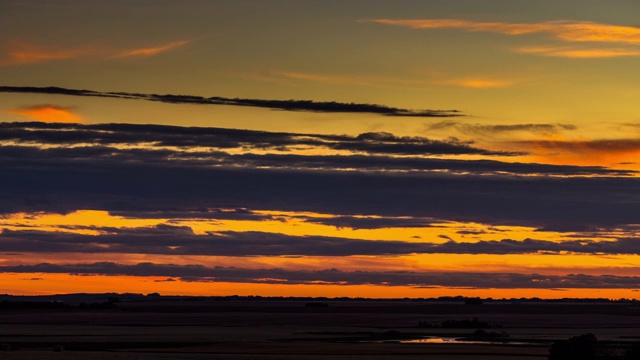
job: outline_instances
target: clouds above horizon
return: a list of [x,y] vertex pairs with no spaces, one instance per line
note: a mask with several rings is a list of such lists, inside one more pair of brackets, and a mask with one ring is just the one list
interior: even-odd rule
[[640,47],[639,2],[600,3],[494,0],[405,1],[402,6],[386,0],[354,1],[257,1],[117,2],[70,0],[44,5],[44,0],[0,1],[0,288],[15,294],[84,291],[128,291],[220,295],[230,292],[255,295],[462,296],[636,296],[640,291],[640,123],[637,111]]

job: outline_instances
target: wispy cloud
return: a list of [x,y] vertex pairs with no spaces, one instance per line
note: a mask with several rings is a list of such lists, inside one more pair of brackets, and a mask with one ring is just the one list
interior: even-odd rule
[[640,27],[613,25],[591,22],[554,21],[538,23],[481,22],[458,19],[369,19],[360,21],[400,26],[416,29],[434,29],[443,28],[458,29],[475,32],[490,32],[511,35],[520,35],[536,33],[548,33],[560,40],[568,42],[602,42],[636,44],[640,44]]
[[450,120],[446,120],[427,125],[427,130],[433,130],[454,129],[467,134],[472,134],[491,135],[503,133],[526,132],[541,135],[547,135],[556,134],[565,131],[575,130],[577,127],[572,124],[553,123],[521,124],[474,124],[466,123]]
[[88,57],[93,58],[118,59],[119,58],[137,58],[148,57],[171,51],[183,46],[193,41],[190,40],[183,40],[171,42],[153,47],[140,48],[136,49],[122,50],[108,46],[95,45],[87,46],[81,46],[69,48],[56,48],[50,45],[46,46],[19,41],[11,41],[4,45],[5,50],[0,56],[0,66],[8,66],[41,63],[60,60],[68,60]]
[[8,46],[9,48],[0,60],[0,66],[6,66],[39,63],[60,60],[72,59],[93,54],[96,52],[96,49],[87,47],[83,48],[56,49],[49,46],[40,46],[23,42],[11,42]]
[[610,48],[591,49],[581,48],[563,47],[541,46],[535,47],[524,47],[515,49],[515,52],[525,54],[533,54],[543,56],[552,57],[575,58],[608,58],[617,57],[640,56],[640,49]]
[[357,77],[353,76],[335,75],[328,75],[308,73],[296,72],[279,71],[275,74],[283,76],[290,79],[324,83],[333,84],[343,84],[366,85],[374,85],[381,81],[375,81],[374,79]]
[[289,79],[331,84],[346,84],[368,86],[379,86],[400,85],[404,86],[409,85],[420,86],[440,84],[473,88],[502,88],[512,86],[519,81],[512,79],[505,79],[486,77],[475,77],[455,78],[442,80],[434,79],[427,79],[413,78],[415,79],[366,76],[328,75],[322,74],[295,72],[279,71],[274,73]]
[[83,117],[73,113],[73,107],[65,107],[48,104],[41,104],[37,105],[29,106],[11,110],[9,110],[9,113],[16,114],[34,120],[46,122],[69,123],[78,123],[84,121]]
[[136,49],[123,51],[112,57],[114,58],[137,57],[147,57],[170,51],[183,46],[191,42],[190,40],[179,41],[171,42],[166,44],[153,47]]

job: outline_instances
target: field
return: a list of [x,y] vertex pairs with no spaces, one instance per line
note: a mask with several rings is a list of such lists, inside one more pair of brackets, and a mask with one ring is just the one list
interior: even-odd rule
[[[460,303],[395,301],[328,301],[311,304],[300,301],[173,301],[147,301],[119,302],[116,309],[90,309],[75,307],[67,309],[0,309],[0,339],[2,359],[205,359],[238,360],[261,359],[275,360],[296,359],[412,359],[449,360],[494,359],[504,360],[527,359],[546,359],[550,344],[556,340],[591,332],[601,340],[620,343],[640,340],[640,308],[632,303],[486,303],[482,305],[467,305]],[[449,320],[461,321],[474,318],[491,325],[479,332],[475,328],[441,327],[442,323]],[[472,343],[406,343],[402,341],[429,338],[465,338]]]

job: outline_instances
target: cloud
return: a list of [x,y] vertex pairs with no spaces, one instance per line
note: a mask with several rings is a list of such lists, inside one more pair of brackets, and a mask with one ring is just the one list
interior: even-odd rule
[[427,227],[436,222],[441,222],[441,220],[409,217],[397,217],[345,216],[339,216],[335,217],[327,217],[323,218],[319,217],[303,217],[306,222],[334,226],[338,228],[367,229],[398,228],[419,227]]
[[182,95],[170,95],[146,94],[119,92],[99,92],[88,90],[67,89],[55,87],[22,87],[0,86],[0,92],[21,93],[35,93],[99,97],[146,100],[168,103],[178,103],[257,107],[290,111],[303,111],[337,113],[371,113],[389,116],[432,117],[446,117],[463,116],[458,110],[414,110],[384,106],[386,105],[332,102],[317,102],[309,100],[274,100],[213,97],[206,98],[198,96]]
[[20,115],[28,118],[34,120],[46,122],[65,123],[79,123],[84,121],[83,117],[73,113],[72,111],[75,107],[64,107],[48,104],[39,104],[41,105],[36,105],[24,107],[18,109],[10,110],[9,113]]
[[61,232],[25,231],[15,231],[5,230],[0,235],[0,243],[5,250],[35,253],[41,252],[56,253],[115,253],[130,254],[135,253],[173,255],[223,256],[281,256],[290,255],[323,256],[380,255],[394,255],[421,252],[431,252],[431,245],[399,241],[373,241],[321,236],[294,236],[276,233],[250,231],[244,232],[222,231],[206,235],[195,235],[190,228],[166,225],[151,227],[127,229],[100,229],[111,233],[100,235],[85,235]]
[[153,56],[170,51],[189,44],[192,40],[185,40],[181,41],[176,41],[153,47],[124,50],[117,50],[109,47],[92,45],[65,49],[53,48],[50,46],[43,46],[20,41],[11,41],[6,44],[3,58],[0,58],[0,66],[11,66],[16,65],[40,63],[59,60],[64,60],[75,59],[85,57],[95,57],[116,59],[119,58],[137,58]]
[[515,52],[525,54],[532,54],[550,57],[577,58],[608,58],[617,57],[640,56],[640,50],[620,48],[611,48],[589,49],[582,48],[560,47],[538,46],[536,47],[522,47],[514,50]]
[[640,27],[612,25],[592,22],[553,21],[538,23],[481,22],[457,19],[417,19],[413,20],[395,19],[368,19],[361,22],[370,22],[420,29],[435,29],[442,28],[457,29],[475,32],[490,32],[511,35],[520,35],[536,33],[547,33],[562,41],[569,42],[598,42],[623,43],[636,45],[640,44]]
[[317,270],[313,271],[303,270],[290,270],[278,268],[251,269],[232,267],[208,267],[200,265],[186,265],[143,263],[127,265],[110,262],[97,262],[98,263],[62,264],[43,263],[30,265],[0,266],[0,272],[23,273],[64,273],[82,275],[109,275],[156,276],[178,278],[182,281],[262,283],[295,284],[329,284],[346,286],[353,285],[375,285],[392,286],[474,288],[510,289],[517,288],[545,289],[550,288],[566,289],[573,288],[640,288],[640,277],[630,276],[570,274],[566,275],[553,275],[506,273],[466,272],[363,271],[343,271],[336,269]]
[[442,121],[430,124],[427,127],[428,130],[441,130],[453,128],[464,133],[471,134],[478,134],[487,135],[499,133],[526,132],[537,134],[555,134],[564,131],[570,131],[578,129],[575,125],[571,124],[554,123],[522,124],[472,124],[459,122],[451,120]]
[[275,216],[269,215],[261,214],[245,208],[230,209],[212,208],[199,208],[186,211],[158,209],[153,211],[146,211],[132,212],[128,211],[120,212],[111,212],[110,214],[114,216],[120,216],[128,218],[161,219],[169,219],[176,220],[185,219],[216,220],[258,221],[263,221],[274,220]]
[[154,47],[146,48],[142,48],[124,51],[112,57],[116,58],[137,57],[146,57],[158,55],[158,54],[170,51],[188,44],[192,41],[177,41]]

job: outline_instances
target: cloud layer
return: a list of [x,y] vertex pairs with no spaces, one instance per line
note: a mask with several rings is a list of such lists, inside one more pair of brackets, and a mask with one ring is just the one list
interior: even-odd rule
[[[460,160],[456,161],[422,157],[426,154],[465,154],[504,155],[458,143],[434,141],[425,138],[399,137],[384,133],[368,133],[357,136],[295,134],[209,128],[187,128],[151,125],[106,124],[98,125],[25,123],[1,123],[0,140],[4,142],[0,149],[3,166],[0,170],[5,190],[0,206],[0,212],[7,213],[41,211],[67,212],[83,209],[118,211],[140,211],[170,209],[178,211],[217,207],[303,211],[343,215],[362,214],[432,218],[489,223],[517,224],[544,228],[581,230],[600,226],[607,228],[637,223],[637,215],[640,211],[640,187],[636,179],[621,177],[633,173],[597,167],[563,166]],[[295,148],[303,145],[346,152],[346,155],[308,156],[295,153]],[[263,154],[254,154],[251,150],[270,150]],[[243,149],[238,155],[228,152]],[[580,174],[599,177],[574,177]]]

